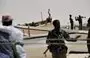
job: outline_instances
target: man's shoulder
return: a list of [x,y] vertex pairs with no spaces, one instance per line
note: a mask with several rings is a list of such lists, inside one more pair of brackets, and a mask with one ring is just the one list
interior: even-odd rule
[[13,26],[11,27],[13,28],[11,28],[13,32],[17,33],[21,33],[23,32],[19,29]]
[[0,26],[0,31],[1,31],[5,32],[10,33],[11,30],[6,26]]

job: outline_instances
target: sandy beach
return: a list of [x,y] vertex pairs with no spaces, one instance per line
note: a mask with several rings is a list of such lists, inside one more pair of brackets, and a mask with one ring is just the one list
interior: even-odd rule
[[[33,47],[27,47],[29,48],[25,48],[27,56],[27,58],[45,58],[45,55],[43,53],[46,49],[46,47],[35,47],[37,48]],[[47,54],[47,58],[51,58],[51,54],[48,50]]]

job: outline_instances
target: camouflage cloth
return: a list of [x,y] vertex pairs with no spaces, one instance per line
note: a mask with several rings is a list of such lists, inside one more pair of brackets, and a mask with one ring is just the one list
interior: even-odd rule
[[67,45],[66,47],[64,40],[68,40],[69,36],[68,33],[63,30],[61,30],[58,32],[57,32],[53,29],[54,30],[50,31],[47,37],[46,44],[47,42],[49,50],[52,54],[52,58],[66,58],[67,49]]

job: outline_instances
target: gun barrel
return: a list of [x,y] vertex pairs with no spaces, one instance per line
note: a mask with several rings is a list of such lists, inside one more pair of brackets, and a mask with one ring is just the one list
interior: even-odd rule
[[46,53],[48,50],[48,48],[47,48],[43,54],[47,54]]

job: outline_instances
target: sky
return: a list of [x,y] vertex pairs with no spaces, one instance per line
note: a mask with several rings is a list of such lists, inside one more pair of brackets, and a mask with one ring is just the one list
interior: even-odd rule
[[77,24],[79,23],[76,21],[75,20],[75,16],[81,15],[87,17],[83,19],[83,23],[86,23],[88,19],[90,16],[90,5],[89,7],[90,3],[90,0],[0,0],[0,19],[2,15],[7,14],[11,15],[14,19],[14,24],[19,24],[33,22],[39,21],[43,20],[41,18],[41,13],[42,11],[42,16],[44,21],[48,16],[48,9],[52,10],[50,12],[53,19],[53,20],[57,19],[60,20],[61,24],[61,25],[65,25],[69,24],[69,14],[72,14],[73,17],[72,17],[76,25]]

